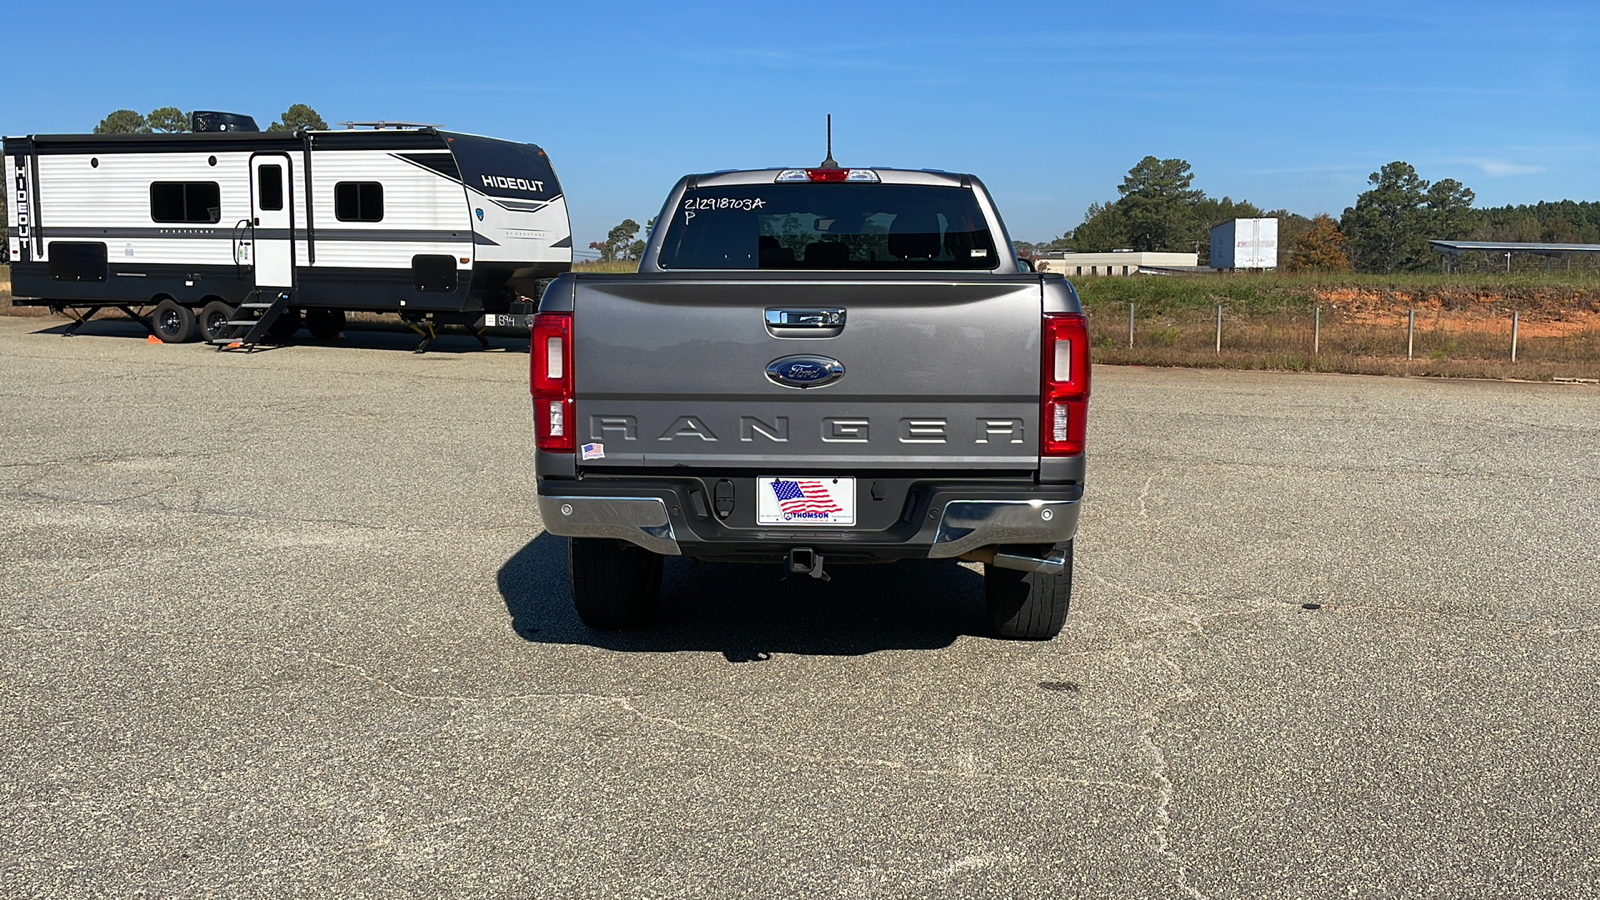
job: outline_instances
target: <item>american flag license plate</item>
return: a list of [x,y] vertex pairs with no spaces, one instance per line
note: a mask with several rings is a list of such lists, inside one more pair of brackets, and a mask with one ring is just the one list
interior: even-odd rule
[[758,524],[790,526],[851,526],[855,524],[856,501],[854,477],[761,477],[757,478],[758,500]]

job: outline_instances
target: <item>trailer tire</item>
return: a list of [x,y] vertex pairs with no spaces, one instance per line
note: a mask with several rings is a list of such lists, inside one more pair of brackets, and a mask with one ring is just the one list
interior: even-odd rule
[[222,337],[222,332],[227,329],[226,323],[234,318],[235,308],[222,300],[212,300],[203,307],[198,315],[199,336],[202,341],[210,341]]
[[296,308],[283,311],[268,329],[268,336],[272,341],[285,342],[291,339],[300,330],[302,323],[301,311]]
[[605,538],[569,538],[569,574],[577,615],[587,627],[601,631],[637,628],[650,623],[658,603],[663,571],[663,557],[633,544]]
[[345,330],[346,318],[343,310],[323,309],[310,309],[305,312],[304,321],[305,326],[311,335],[318,340],[330,340],[336,337]]
[[1001,568],[985,563],[984,572],[986,608],[991,629],[1000,638],[1023,640],[1048,640],[1057,636],[1062,628],[1070,606],[1073,552],[1071,541],[1059,546],[1066,554],[1065,572],[1057,575]]
[[164,343],[184,343],[194,338],[196,327],[196,318],[193,311],[170,298],[165,298],[160,301],[148,318],[148,323],[152,332]]

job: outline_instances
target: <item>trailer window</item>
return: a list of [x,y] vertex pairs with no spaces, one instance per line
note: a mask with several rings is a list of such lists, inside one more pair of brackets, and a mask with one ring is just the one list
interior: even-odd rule
[[382,220],[384,213],[382,184],[377,182],[338,182],[335,186],[335,217],[341,221],[376,222]]
[[154,222],[175,223],[203,223],[214,224],[220,221],[220,188],[217,182],[153,182],[150,187],[151,217]]
[[259,168],[259,209],[266,211],[275,211],[282,210],[284,206],[283,171],[281,165],[264,165]]

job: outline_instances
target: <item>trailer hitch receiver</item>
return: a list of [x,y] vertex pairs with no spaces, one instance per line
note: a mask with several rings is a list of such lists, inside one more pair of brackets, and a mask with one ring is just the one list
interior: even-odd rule
[[829,581],[830,577],[824,570],[824,557],[808,547],[794,547],[789,552],[787,562],[787,570],[794,574],[806,574],[823,581]]

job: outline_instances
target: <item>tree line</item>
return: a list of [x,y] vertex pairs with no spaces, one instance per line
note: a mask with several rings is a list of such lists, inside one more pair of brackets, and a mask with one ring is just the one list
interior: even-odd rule
[[[116,110],[106,116],[93,129],[94,134],[124,134],[185,133],[190,131],[191,114],[176,107],[159,107],[146,114],[127,109]],[[293,104],[264,130],[271,132],[292,132],[300,130],[327,130],[327,124],[315,110],[305,104]]]
[[[609,230],[606,240],[589,243],[589,249],[599,252],[599,261],[605,262],[642,259],[646,244],[646,240],[636,238],[642,227],[634,220],[628,218]],[[647,219],[644,229],[647,233],[654,226],[655,218]]]
[[[93,129],[93,134],[121,134],[186,133],[190,131],[191,117],[189,112],[171,106],[156,108],[145,115],[129,109],[115,110],[102,119]],[[276,120],[267,127],[267,132],[294,132],[300,130],[328,130],[328,125],[314,109],[305,104],[293,104]],[[5,245],[9,238],[8,213],[8,191],[0,192],[0,245]]]
[[1200,264],[1209,262],[1209,228],[1232,218],[1276,217],[1279,221],[1279,266],[1291,270],[1393,273],[1431,269],[1438,265],[1438,255],[1431,250],[1429,239],[1532,242],[1545,241],[1600,243],[1600,203],[1567,201],[1482,209],[1473,208],[1474,192],[1456,179],[1425,180],[1409,163],[1395,160],[1369,176],[1366,189],[1337,219],[1325,213],[1310,218],[1281,209],[1266,211],[1250,201],[1208,197],[1193,186],[1193,173],[1188,161],[1147,156],[1132,167],[1118,187],[1118,199],[1090,205],[1081,224],[1053,240],[1036,244],[1017,242],[1019,251],[1029,255],[1058,250],[1100,252],[1118,249],[1198,253]]

